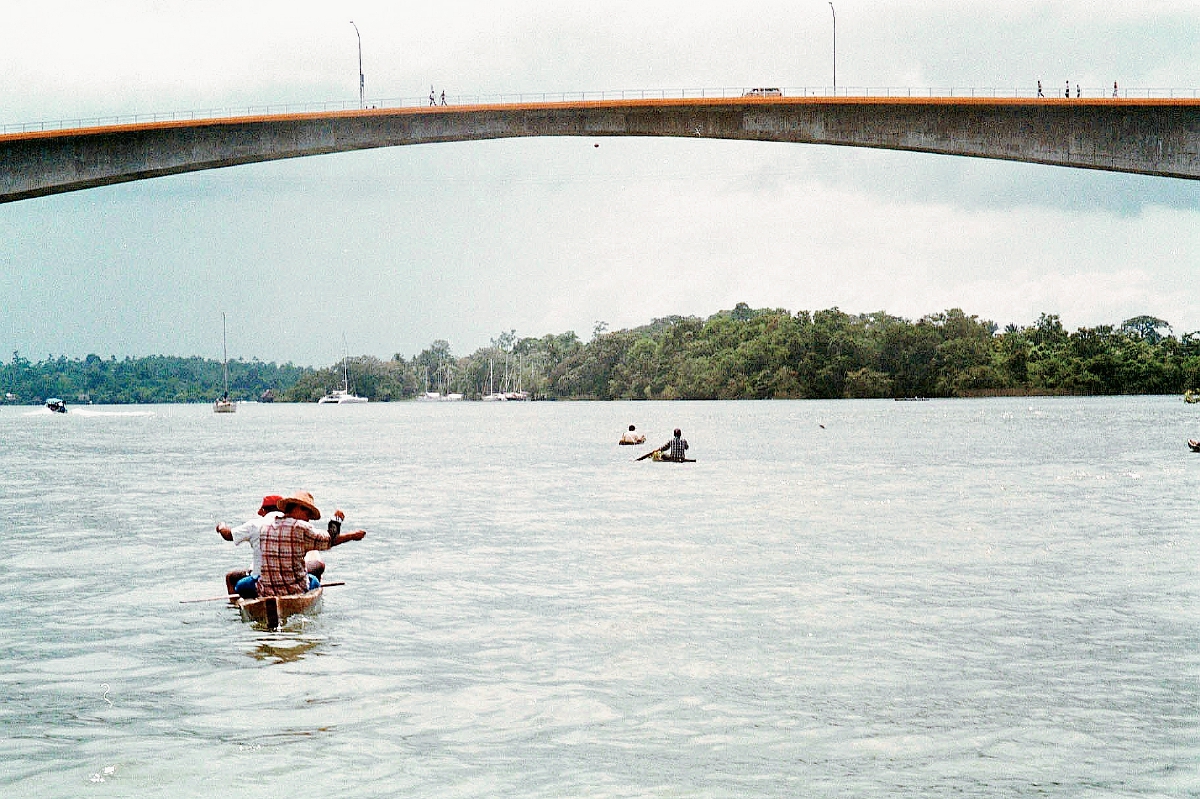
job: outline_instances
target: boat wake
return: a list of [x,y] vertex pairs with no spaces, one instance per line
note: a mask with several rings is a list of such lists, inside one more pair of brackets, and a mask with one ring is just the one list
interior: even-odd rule
[[106,411],[75,408],[71,408],[68,415],[82,417],[119,417],[123,418],[146,417],[152,417],[156,415],[154,411]]

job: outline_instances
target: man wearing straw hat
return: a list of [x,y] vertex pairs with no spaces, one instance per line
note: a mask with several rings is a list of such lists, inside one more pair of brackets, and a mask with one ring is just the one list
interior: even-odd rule
[[322,517],[310,492],[298,491],[279,500],[277,506],[282,515],[263,527],[259,535],[262,554],[261,575],[256,588],[260,597],[293,595],[303,593],[318,586],[320,581],[307,571],[305,555],[312,550],[325,550],[345,542],[365,538],[366,531],[361,529],[350,533],[340,533],[340,524],[344,517],[342,510],[335,511],[327,533],[314,529],[311,523]]

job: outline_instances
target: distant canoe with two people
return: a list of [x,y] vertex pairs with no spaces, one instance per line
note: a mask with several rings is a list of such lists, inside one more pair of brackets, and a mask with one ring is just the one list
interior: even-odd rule
[[[266,495],[258,512],[262,522],[251,521],[234,531],[223,525],[217,525],[217,531],[228,540],[248,540],[255,549],[255,576],[236,579],[240,573],[232,572],[225,576],[230,600],[237,605],[244,621],[256,621],[276,630],[290,616],[302,613],[314,613],[319,609],[323,594],[320,578],[324,571],[324,563],[316,552],[366,537],[364,529],[342,534],[343,511],[335,511],[326,532],[315,531],[311,523],[322,518],[310,492],[298,491],[286,497]],[[272,498],[276,500],[273,511],[270,507]]]

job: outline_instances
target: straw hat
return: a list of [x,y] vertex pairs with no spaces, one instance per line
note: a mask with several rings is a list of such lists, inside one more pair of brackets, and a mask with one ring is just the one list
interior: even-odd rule
[[306,508],[311,514],[312,520],[319,520],[321,516],[319,509],[315,506],[315,502],[311,493],[306,491],[297,491],[292,494],[279,500],[277,504],[278,509],[286,514],[292,505],[299,505]]

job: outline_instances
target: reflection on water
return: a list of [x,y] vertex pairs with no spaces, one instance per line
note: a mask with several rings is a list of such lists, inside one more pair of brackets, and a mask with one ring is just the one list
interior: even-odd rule
[[268,639],[260,639],[256,647],[248,654],[256,660],[278,663],[290,663],[298,661],[311,651],[321,646],[322,642],[318,639],[306,639],[292,636],[285,632]]

